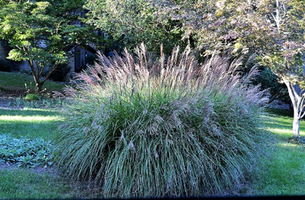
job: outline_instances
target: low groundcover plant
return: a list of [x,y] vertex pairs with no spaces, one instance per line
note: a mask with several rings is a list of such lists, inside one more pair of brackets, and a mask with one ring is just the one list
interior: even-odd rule
[[34,139],[34,140],[22,137],[20,139],[12,137],[8,134],[0,134],[0,164],[6,163],[7,164],[15,164],[19,167],[25,167],[30,168],[39,166],[42,167],[47,167],[53,165],[53,147],[50,142],[51,141],[46,141],[42,139]]
[[144,44],[137,48],[134,56],[125,49],[123,57],[116,54],[112,59],[100,54],[98,62],[87,71],[78,74],[76,87],[66,87],[66,96],[70,96],[70,105],[62,112],[66,120],[58,129],[59,133],[56,144],[56,162],[72,180],[86,180],[94,183],[100,187],[103,197],[154,197],[177,196],[198,196],[210,194],[219,194],[231,190],[237,185],[243,182],[255,162],[259,159],[262,134],[260,128],[260,116],[264,111],[262,106],[267,102],[264,91],[260,91],[258,87],[252,87],[249,83],[251,74],[256,73],[252,70],[247,77],[241,77],[238,73],[241,59],[229,63],[229,57],[225,56],[214,55],[203,64],[199,64],[191,53],[190,48],[186,48],[183,53],[179,53],[178,47],[173,50],[172,55],[167,58],[162,54],[158,59],[148,53]]

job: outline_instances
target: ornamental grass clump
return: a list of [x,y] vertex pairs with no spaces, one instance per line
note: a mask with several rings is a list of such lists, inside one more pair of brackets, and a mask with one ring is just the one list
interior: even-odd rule
[[258,87],[250,87],[249,82],[249,77],[242,77],[238,75],[240,59],[228,65],[228,57],[214,55],[202,65],[198,63],[187,47],[181,55],[178,48],[174,49],[171,56],[167,58],[162,54],[158,59],[148,53],[144,44],[136,49],[135,56],[125,50],[123,57],[116,54],[112,59],[100,54],[98,62],[87,71],[79,74],[76,79],[77,86],[66,88],[66,95],[70,97],[70,102],[63,114],[66,120],[59,128],[56,156],[57,163],[72,180],[85,180],[100,186],[102,197],[153,197],[176,196],[198,196],[210,194],[218,194],[232,190],[234,186],[242,183],[259,154],[261,133],[260,126],[260,116],[263,111],[262,105],[266,103],[267,99]]

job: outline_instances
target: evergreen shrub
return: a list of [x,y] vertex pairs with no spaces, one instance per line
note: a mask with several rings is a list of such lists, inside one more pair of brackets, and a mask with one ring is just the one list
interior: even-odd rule
[[89,181],[100,187],[102,196],[106,198],[115,197],[155,197],[178,196],[198,196],[212,194],[221,194],[225,191],[232,191],[236,185],[243,183],[252,168],[259,159],[262,134],[260,117],[264,111],[263,106],[268,100],[265,96],[265,92],[248,84],[250,76],[256,72],[251,70],[249,77],[240,77],[236,72],[240,63],[240,59],[228,65],[228,57],[215,55],[203,64],[199,64],[191,53],[190,49],[186,48],[183,53],[179,54],[179,48],[175,48],[167,59],[163,54],[157,59],[148,53],[144,44],[136,49],[134,56],[125,49],[123,57],[116,54],[112,59],[100,54],[96,64],[77,76],[78,84],[74,87],[67,87],[64,95],[69,96],[70,101],[62,113],[66,120],[59,126],[56,153],[56,162],[72,180]]

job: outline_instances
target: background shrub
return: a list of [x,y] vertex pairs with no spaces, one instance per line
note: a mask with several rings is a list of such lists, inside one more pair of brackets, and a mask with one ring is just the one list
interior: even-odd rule
[[[50,80],[63,82],[64,81],[65,81],[67,77],[66,77],[69,72],[70,72],[71,68],[68,64],[59,64],[57,67],[52,73],[49,77]],[[45,75],[49,72],[47,71],[43,73],[45,74],[43,75]]]
[[12,62],[11,62],[8,60],[4,59],[0,59],[0,71],[11,72],[13,68],[13,66]]
[[131,55],[126,49],[123,57],[116,55],[110,59],[103,55],[99,55],[99,61],[92,67],[77,76],[78,84],[75,88],[66,88],[66,95],[72,97],[69,104],[63,112],[66,121],[57,129],[59,133],[56,144],[56,162],[72,180],[89,180],[100,186],[103,197],[197,196],[211,194],[220,194],[226,191],[232,191],[233,187],[244,182],[248,173],[259,159],[262,134],[260,127],[260,117],[263,112],[262,106],[269,100],[264,97],[264,92],[248,84],[251,75],[256,74],[254,69],[249,73],[249,77],[240,77],[236,71],[240,65],[240,59],[227,65],[228,57],[214,55],[202,65],[198,64],[188,47],[183,53],[179,54],[179,47],[174,49],[172,55],[167,58],[162,54],[159,59],[155,59],[147,51],[143,43],[136,51],[136,56]]
[[290,103],[291,105],[291,99],[290,101],[289,94],[287,88],[284,83],[279,83],[279,80],[277,76],[267,67],[263,67],[258,76],[254,79],[253,84],[259,85],[258,84],[262,85],[261,86],[261,89],[268,89],[270,92],[270,100],[269,98],[270,103],[274,100],[280,100],[286,103]]

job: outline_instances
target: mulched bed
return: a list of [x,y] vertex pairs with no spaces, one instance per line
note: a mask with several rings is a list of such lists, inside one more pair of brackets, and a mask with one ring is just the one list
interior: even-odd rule
[[[38,166],[34,168],[27,168],[30,169],[34,172],[41,173],[58,173],[56,174],[60,173],[53,167],[40,167]],[[9,164],[4,163],[0,164],[0,170],[16,169],[19,169],[17,165],[15,164]]]

